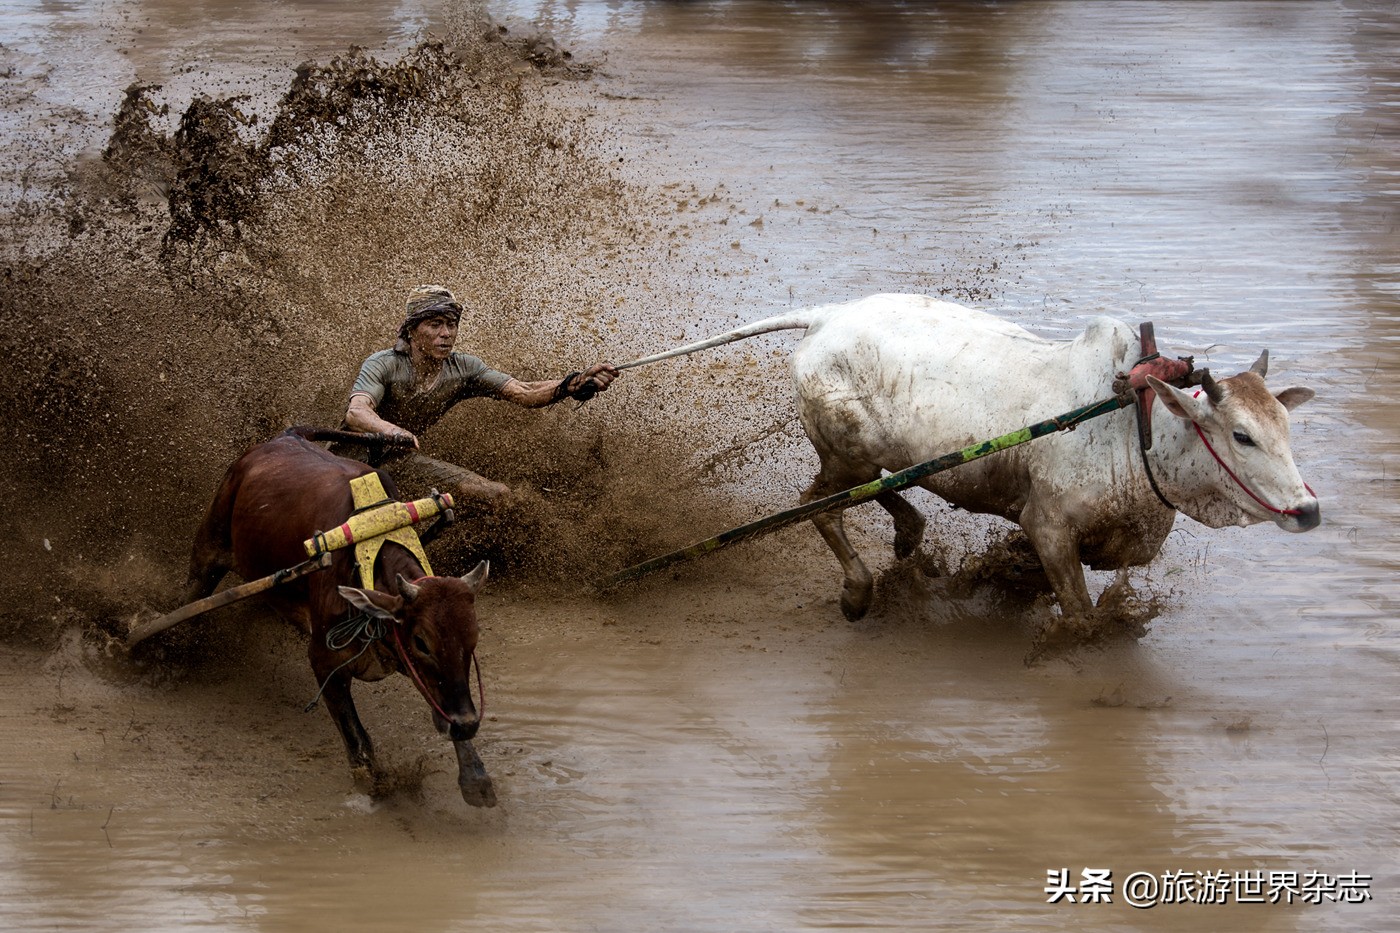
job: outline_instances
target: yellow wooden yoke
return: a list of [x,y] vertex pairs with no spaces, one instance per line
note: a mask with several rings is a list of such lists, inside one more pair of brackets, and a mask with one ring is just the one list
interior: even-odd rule
[[308,557],[354,545],[356,565],[363,589],[374,589],[374,569],[378,554],[384,543],[392,541],[408,549],[420,563],[426,575],[432,575],[431,566],[414,525],[421,520],[437,515],[453,506],[451,494],[435,492],[433,496],[408,502],[401,502],[389,499],[376,472],[370,472],[349,481],[355,509],[346,522],[331,530],[318,533],[303,543]]

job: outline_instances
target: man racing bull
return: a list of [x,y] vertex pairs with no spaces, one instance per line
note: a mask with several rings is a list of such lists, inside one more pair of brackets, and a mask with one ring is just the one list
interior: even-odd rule
[[347,428],[357,432],[376,433],[413,445],[371,450],[370,464],[385,467],[401,487],[416,492],[433,488],[452,493],[462,505],[473,500],[497,506],[512,496],[512,489],[458,465],[425,456],[418,449],[418,436],[464,399],[483,396],[499,398],[526,408],[541,408],[568,398],[586,400],[606,388],[620,373],[606,361],[556,380],[525,382],[491,368],[478,357],[453,350],[463,309],[449,289],[429,284],[411,289],[395,346],[372,354],[363,362],[353,386],[344,420]]

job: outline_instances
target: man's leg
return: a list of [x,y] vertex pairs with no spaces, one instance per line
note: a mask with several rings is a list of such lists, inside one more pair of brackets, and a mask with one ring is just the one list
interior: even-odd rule
[[460,469],[461,475],[453,486],[449,487],[458,500],[464,503],[469,500],[481,502],[490,505],[500,504],[514,496],[512,489],[504,484],[487,479],[470,470]]
[[405,494],[414,497],[425,496],[430,489],[451,493],[459,506],[464,507],[473,504],[496,506],[504,504],[514,497],[513,490],[504,484],[490,480],[461,466],[414,453],[399,463],[385,464]]

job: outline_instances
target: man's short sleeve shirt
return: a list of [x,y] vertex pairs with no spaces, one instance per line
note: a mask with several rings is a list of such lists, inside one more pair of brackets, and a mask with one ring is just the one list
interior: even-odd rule
[[464,353],[454,353],[445,361],[438,377],[434,382],[415,391],[413,368],[408,355],[388,349],[373,354],[364,361],[351,391],[351,395],[362,394],[370,397],[379,416],[415,434],[420,434],[435,423],[454,405],[466,398],[495,395],[512,377],[489,367],[478,357]]

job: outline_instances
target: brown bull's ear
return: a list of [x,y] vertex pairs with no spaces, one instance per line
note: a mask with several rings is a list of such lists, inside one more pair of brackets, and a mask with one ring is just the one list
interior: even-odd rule
[[478,592],[484,583],[489,573],[489,562],[483,559],[474,569],[461,578],[474,595]]
[[364,590],[347,586],[339,586],[338,591],[352,606],[378,618],[395,619],[395,614],[404,606],[401,598],[373,590]]

